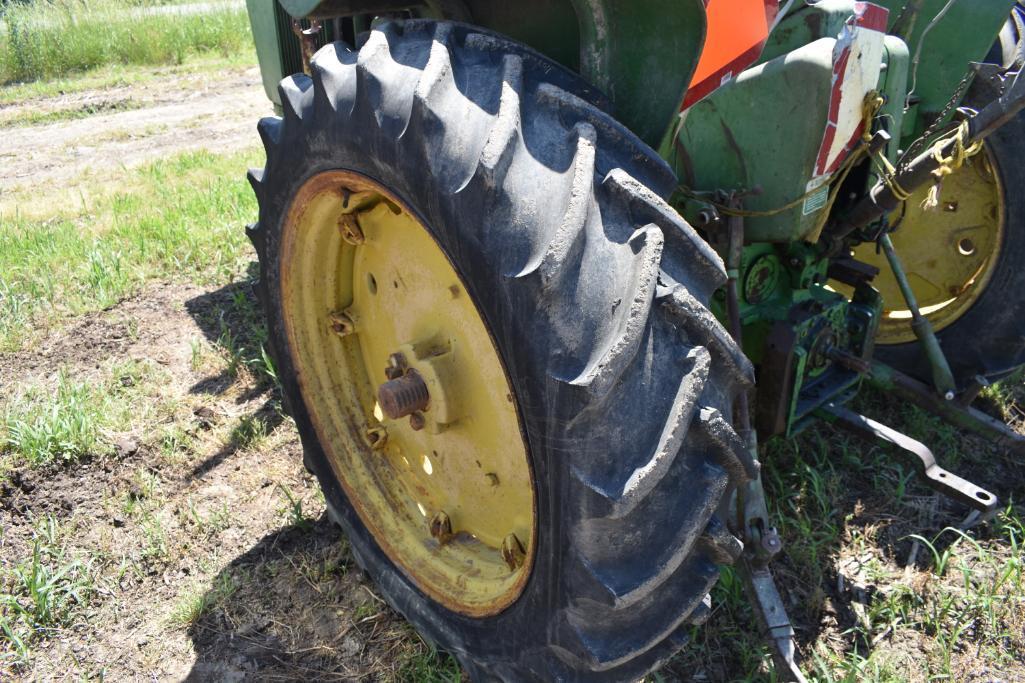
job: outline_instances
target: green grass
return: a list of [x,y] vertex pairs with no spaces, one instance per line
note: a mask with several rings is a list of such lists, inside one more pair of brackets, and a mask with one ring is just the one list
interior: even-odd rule
[[410,651],[405,653],[396,677],[400,681],[421,681],[433,683],[457,683],[462,680],[460,667],[456,659],[450,655],[424,643],[410,627],[409,636],[415,644],[414,648]]
[[86,457],[107,455],[113,451],[117,434],[128,432],[140,421],[145,421],[159,411],[158,388],[164,375],[149,362],[130,362],[112,365],[104,369],[102,377],[73,377],[63,369],[54,378],[41,380],[4,397],[0,407],[0,463],[37,467],[56,463],[70,463]]
[[129,188],[98,200],[90,209],[57,215],[42,221],[0,216],[0,351],[21,348],[30,343],[32,329],[70,315],[102,310],[139,291],[148,282],[159,278],[205,284],[230,282],[243,271],[251,253],[242,227],[256,215],[255,201],[241,169],[259,162],[254,152],[220,156],[197,151],[153,163],[127,175],[122,185]]
[[0,643],[6,646],[0,650],[0,663],[6,658],[13,664],[23,663],[30,657],[32,645],[53,630],[67,626],[81,609],[86,606],[94,589],[92,570],[88,564],[68,557],[59,527],[53,518],[49,518],[37,525],[32,542],[31,556],[6,570],[0,577]]
[[4,408],[0,445],[0,453],[11,455],[31,465],[45,465],[55,460],[72,461],[89,454],[97,454],[107,451],[110,447],[101,434],[108,421],[108,415],[112,407],[112,399],[101,389],[88,382],[75,382],[63,371],[58,378],[55,387],[43,386],[33,387],[16,397]]
[[238,582],[228,574],[221,574],[215,580],[213,586],[208,588],[194,588],[180,598],[171,611],[170,618],[171,623],[180,626],[190,626],[196,624],[203,617],[232,597],[238,588]]
[[6,34],[0,44],[0,82],[13,82],[55,78],[109,64],[137,64],[142,65],[181,64],[193,53],[216,52],[226,55],[240,52],[253,44],[245,8],[239,3],[198,14],[151,13],[126,0],[38,0],[31,3],[8,5],[3,16]]

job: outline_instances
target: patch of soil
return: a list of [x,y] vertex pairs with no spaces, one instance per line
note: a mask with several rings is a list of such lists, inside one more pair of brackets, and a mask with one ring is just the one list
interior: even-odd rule
[[79,176],[112,168],[129,167],[182,151],[206,149],[222,152],[251,145],[257,140],[255,126],[260,117],[273,113],[257,68],[233,69],[222,72],[184,75],[171,73],[150,82],[33,100],[0,108],[0,121],[17,119],[22,109],[36,113],[94,111],[90,116],[42,124],[18,126],[0,136],[0,196],[17,195],[71,183]]
[[[386,607],[354,563],[342,534],[327,520],[315,480],[303,469],[301,451],[292,421],[283,419],[275,391],[244,372],[230,378],[216,362],[195,367],[192,339],[217,339],[222,321],[234,327],[243,346],[254,333],[248,317],[255,306],[251,282],[215,289],[160,283],[104,312],[80,317],[67,328],[51,331],[34,350],[0,355],[0,395],[8,395],[15,382],[43,381],[62,369],[79,381],[115,360],[156,361],[168,378],[160,395],[174,407],[169,418],[150,432],[119,437],[114,454],[89,458],[73,466],[16,470],[0,487],[0,571],[31,559],[33,531],[40,521],[52,516],[61,528],[68,558],[91,563],[96,583],[81,617],[37,644],[27,665],[5,671],[0,660],[0,679],[34,680],[101,675],[110,680],[393,679],[408,658],[429,652],[402,619]],[[254,445],[240,445],[231,428],[244,419],[261,421],[269,436]],[[191,446],[168,449],[160,430],[172,427],[189,436]]]

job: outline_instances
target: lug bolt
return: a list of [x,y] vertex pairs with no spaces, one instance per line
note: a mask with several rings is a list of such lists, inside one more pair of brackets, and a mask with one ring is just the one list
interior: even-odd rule
[[448,515],[443,511],[438,511],[431,520],[430,525],[430,532],[432,537],[436,539],[440,544],[445,544],[453,537],[451,521]]
[[393,420],[408,416],[426,409],[430,401],[427,385],[419,373],[414,370],[410,370],[401,376],[390,380],[381,385],[378,390],[378,402],[385,416]]
[[340,215],[338,226],[343,240],[347,243],[354,246],[358,246],[366,242],[365,236],[359,224],[357,214],[349,213]]
[[503,558],[509,567],[511,571],[514,571],[523,565],[526,555],[523,547],[518,537],[514,534],[510,534],[503,539],[502,550],[502,554]]
[[367,444],[374,450],[379,450],[383,449],[387,442],[388,437],[387,430],[383,427],[375,427],[373,428],[368,428],[364,434]]
[[333,312],[329,317],[332,330],[339,336],[344,337],[349,335],[355,332],[355,326],[353,321],[349,315],[343,312]]
[[426,425],[426,421],[424,415],[418,411],[409,416],[410,427],[415,431],[420,431],[424,429]]

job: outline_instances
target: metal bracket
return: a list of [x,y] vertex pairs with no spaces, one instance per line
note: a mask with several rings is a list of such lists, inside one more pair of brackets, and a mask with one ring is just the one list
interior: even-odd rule
[[774,580],[768,568],[763,566],[752,566],[745,561],[740,569],[744,579],[744,584],[758,621],[768,636],[772,647],[771,653],[780,679],[796,683],[807,683],[796,662],[796,648],[794,642],[795,633]]
[[881,440],[897,446],[903,453],[914,457],[914,462],[925,483],[942,494],[960,502],[982,514],[981,521],[989,518],[996,512],[998,500],[995,495],[939,466],[932,451],[925,445],[895,430],[830,402],[819,411],[821,417],[832,423],[868,440],[875,441]]
[[[769,562],[782,551],[783,545],[775,528],[771,526],[759,467],[756,476],[737,492],[738,515],[745,546],[745,550],[738,569],[757,620],[769,641],[771,655],[781,679],[793,683],[807,683],[796,662],[795,632],[777,587],[768,566]],[[752,430],[745,435],[752,457],[757,463],[757,438]]]
[[[739,434],[744,438],[753,464],[754,477],[736,491],[735,500],[737,518],[735,532],[740,534],[744,542],[744,554],[739,569],[746,590],[757,618],[770,640],[772,656],[782,679],[796,683],[807,683],[795,661],[794,630],[768,567],[768,562],[782,550],[782,543],[775,529],[771,527],[759,463],[757,433],[751,428],[750,407],[746,392],[741,392],[734,407]],[[728,222],[727,268],[728,274],[727,293],[728,315],[730,332],[738,346],[742,346],[742,328],[739,313],[737,281],[743,245],[744,225],[741,216],[731,216]],[[733,194],[727,200],[731,208],[741,208],[740,196]]]

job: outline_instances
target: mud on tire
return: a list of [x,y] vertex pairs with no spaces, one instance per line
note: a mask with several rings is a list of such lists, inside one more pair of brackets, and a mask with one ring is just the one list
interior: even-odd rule
[[[691,625],[708,618],[710,590],[722,564],[736,558],[741,547],[717,512],[725,496],[750,474],[741,466],[744,444],[730,425],[731,405],[753,376],[751,365],[707,309],[710,294],[726,281],[721,259],[662,199],[676,186],[673,174],[657,155],[595,105],[602,99],[571,74],[521,45],[469,26],[410,20],[376,27],[358,53],[337,42],[315,55],[311,77],[293,76],[280,83],[283,117],[263,119],[258,127],[267,152],[266,167],[249,174],[260,205],[259,222],[249,229],[260,259],[261,287],[272,347],[288,406],[302,438],[308,464],[321,482],[330,511],[348,535],[355,555],[386,597],[429,640],[455,655],[475,680],[628,680],[652,670],[684,644]],[[537,487],[537,550],[532,572],[520,599],[496,616],[471,619],[430,600],[378,547],[331,472],[303,401],[282,321],[280,236],[292,197],[307,178],[333,168],[359,172],[385,185],[415,210],[458,271],[493,337],[515,393]]]

